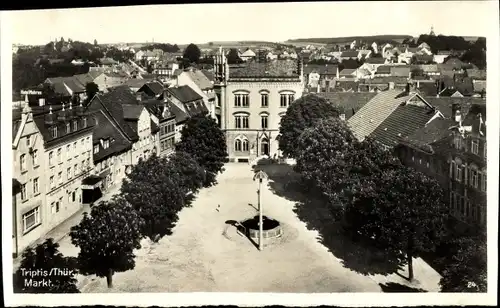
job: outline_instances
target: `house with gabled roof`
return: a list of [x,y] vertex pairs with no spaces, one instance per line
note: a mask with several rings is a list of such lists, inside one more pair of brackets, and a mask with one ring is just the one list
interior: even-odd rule
[[13,193],[13,220],[14,254],[20,254],[26,248],[39,243],[48,232],[82,209],[84,182],[91,172],[93,165],[90,158],[92,131],[94,127],[94,121],[81,104],[76,105],[71,102],[58,104],[45,105],[45,99],[40,98],[38,104],[29,106],[27,102],[13,108],[12,137],[13,163],[13,178],[17,186]]
[[157,81],[153,81],[151,82],[146,83],[136,92],[142,92],[144,93],[151,98],[157,98],[161,96],[163,94],[164,90],[164,85]]
[[[127,158],[121,157],[130,164],[125,168],[119,172],[125,172],[130,169],[131,165],[136,164],[141,159],[145,159],[155,152],[157,153],[158,126],[152,121],[151,116],[148,111],[141,102],[142,98],[140,93],[134,93],[129,87],[118,87],[105,94],[99,94],[94,97],[87,108],[92,112],[102,111],[105,116],[109,119],[120,132],[132,145],[132,149],[126,154]],[[94,140],[94,154],[98,154],[102,145],[99,145],[99,140]],[[108,168],[109,164],[106,163],[101,166]]]
[[201,96],[210,116],[215,119],[219,124],[220,118],[220,105],[217,100],[214,89],[214,82],[208,78],[206,74],[202,70],[190,68],[190,69],[185,70],[177,76],[174,84],[177,86],[187,86],[199,95]]
[[421,96],[417,93],[410,91],[409,87],[405,90],[391,89],[377,93],[374,97],[359,110],[354,116],[349,119],[348,123],[356,137],[361,141],[368,137],[373,139],[388,149],[392,148],[397,145],[397,141],[399,137],[411,134],[417,129],[425,125],[436,118],[440,117],[444,118],[441,112],[431,105]]

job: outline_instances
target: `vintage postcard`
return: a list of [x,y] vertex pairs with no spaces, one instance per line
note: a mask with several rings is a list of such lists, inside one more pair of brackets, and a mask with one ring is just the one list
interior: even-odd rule
[[109,305],[135,306],[266,305],[301,306],[334,305],[342,306],[495,305],[497,292],[498,182],[498,64],[499,40],[498,5],[495,1],[355,2],[185,4],[27,10],[1,12],[2,177],[3,289],[8,306]]

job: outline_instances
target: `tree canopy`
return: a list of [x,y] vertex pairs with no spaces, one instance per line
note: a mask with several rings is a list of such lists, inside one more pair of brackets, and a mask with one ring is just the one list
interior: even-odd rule
[[299,137],[306,128],[313,126],[322,118],[334,117],[338,117],[340,113],[338,109],[331,104],[325,99],[313,94],[303,96],[291,104],[288,108],[285,115],[281,118],[280,125],[280,131],[277,139],[279,143],[279,148],[283,153],[283,155],[294,158],[298,157],[299,151],[297,144]]
[[[76,264],[72,258],[64,257],[59,251],[59,244],[55,242],[51,238],[33,248],[26,249],[23,253],[21,262],[19,267],[14,274],[14,292],[19,293],[80,293],[76,286],[77,281],[75,277],[77,272]],[[30,275],[36,271],[40,273],[37,275]],[[61,270],[65,272],[53,272],[56,270]]]
[[228,53],[226,57],[228,64],[238,64],[243,62],[243,60],[239,57],[238,52],[239,51],[235,48],[231,48]]
[[391,252],[402,264],[408,264],[409,270],[409,280],[413,279],[413,273],[412,258],[424,252],[433,250],[445,232],[445,222],[448,215],[448,209],[443,201],[444,193],[438,182],[413,169],[401,166],[400,168],[385,170],[373,177],[365,178],[352,203],[347,203],[346,214],[346,220],[354,231],[366,238],[372,239],[377,246]]
[[172,234],[172,229],[177,221],[178,217],[177,215],[184,205],[185,197],[187,190],[181,186],[182,179],[178,176],[174,176],[176,171],[171,171],[167,159],[154,154],[145,160],[140,160],[137,164],[133,166],[131,171],[123,181],[121,189],[122,196],[137,212],[144,222],[141,226],[141,234],[153,241],[158,241],[161,237]]
[[187,59],[190,63],[198,63],[199,60],[201,56],[201,52],[198,46],[192,43],[185,48],[183,55],[183,58]]
[[448,252],[451,257],[446,259],[445,268],[442,273],[442,277],[440,283],[443,292],[487,292],[487,247],[484,239],[478,236],[470,237],[463,237],[453,238]]
[[218,173],[223,171],[223,166],[228,160],[228,155],[225,135],[215,120],[204,115],[199,115],[189,119],[185,125],[181,132],[181,139],[176,146],[176,150],[187,153],[193,157],[198,163],[206,171],[205,186],[210,186],[216,183],[216,177]]
[[86,99],[86,103],[89,103],[96,94],[99,93],[99,88],[97,84],[93,82],[86,83],[85,90],[87,98]]
[[141,50],[148,50],[159,49],[167,53],[172,53],[179,52],[180,50],[177,44],[161,43],[155,43],[153,44],[148,44],[148,45],[141,48]]
[[167,165],[168,170],[172,173],[174,173],[174,176],[180,179],[179,182],[180,187],[184,189],[186,193],[190,192],[194,194],[201,188],[202,188],[205,182],[205,171],[192,156],[187,153],[178,151],[171,155],[169,158]]
[[126,202],[123,198],[116,198],[110,202],[103,202],[98,205],[93,207],[90,214],[84,212],[84,216],[79,224],[71,228],[70,236],[72,244],[81,249],[78,255],[78,260],[80,272],[86,275],[93,274],[99,277],[107,277],[108,287],[112,288],[112,279],[114,272],[122,272],[135,268],[135,256],[133,251],[140,248],[140,241],[141,235],[140,230],[143,223],[140,216],[135,212],[131,205]]

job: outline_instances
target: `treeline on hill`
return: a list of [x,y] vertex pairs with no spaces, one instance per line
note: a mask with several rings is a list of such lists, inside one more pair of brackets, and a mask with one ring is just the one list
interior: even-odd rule
[[[20,49],[13,59],[12,67],[13,71],[13,92],[18,92],[22,89],[38,85],[43,82],[46,78],[71,76],[77,74],[87,73],[92,62],[98,65],[101,58],[108,57],[120,62],[126,61],[134,56],[130,51],[122,51],[114,47],[104,48],[100,46],[94,40],[94,44],[70,40],[66,41],[62,38],[56,42],[51,42],[42,47],[36,47]],[[86,62],[82,65],[74,65],[70,62],[76,59]]]
[[181,51],[177,44],[161,43],[156,43],[154,44],[148,44],[147,46],[143,46],[140,50],[146,51],[147,50],[160,49],[165,52],[169,53],[173,53]]
[[293,43],[298,43],[305,42],[327,44],[336,44],[348,42],[351,42],[355,40],[360,41],[367,41],[372,42],[374,41],[378,43],[381,42],[400,41],[406,39],[411,39],[413,36],[405,35],[378,35],[374,36],[357,36],[347,37],[325,38],[315,38],[293,39],[287,41]]

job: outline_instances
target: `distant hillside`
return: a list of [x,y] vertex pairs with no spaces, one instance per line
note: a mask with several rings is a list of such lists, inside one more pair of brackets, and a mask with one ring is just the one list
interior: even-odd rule
[[376,35],[374,36],[357,36],[345,37],[323,38],[314,38],[294,39],[290,39],[285,43],[292,44],[297,43],[302,44],[306,43],[327,44],[336,44],[349,43],[355,40],[359,41],[376,42],[401,42],[405,39],[412,39],[414,36],[406,35]]

